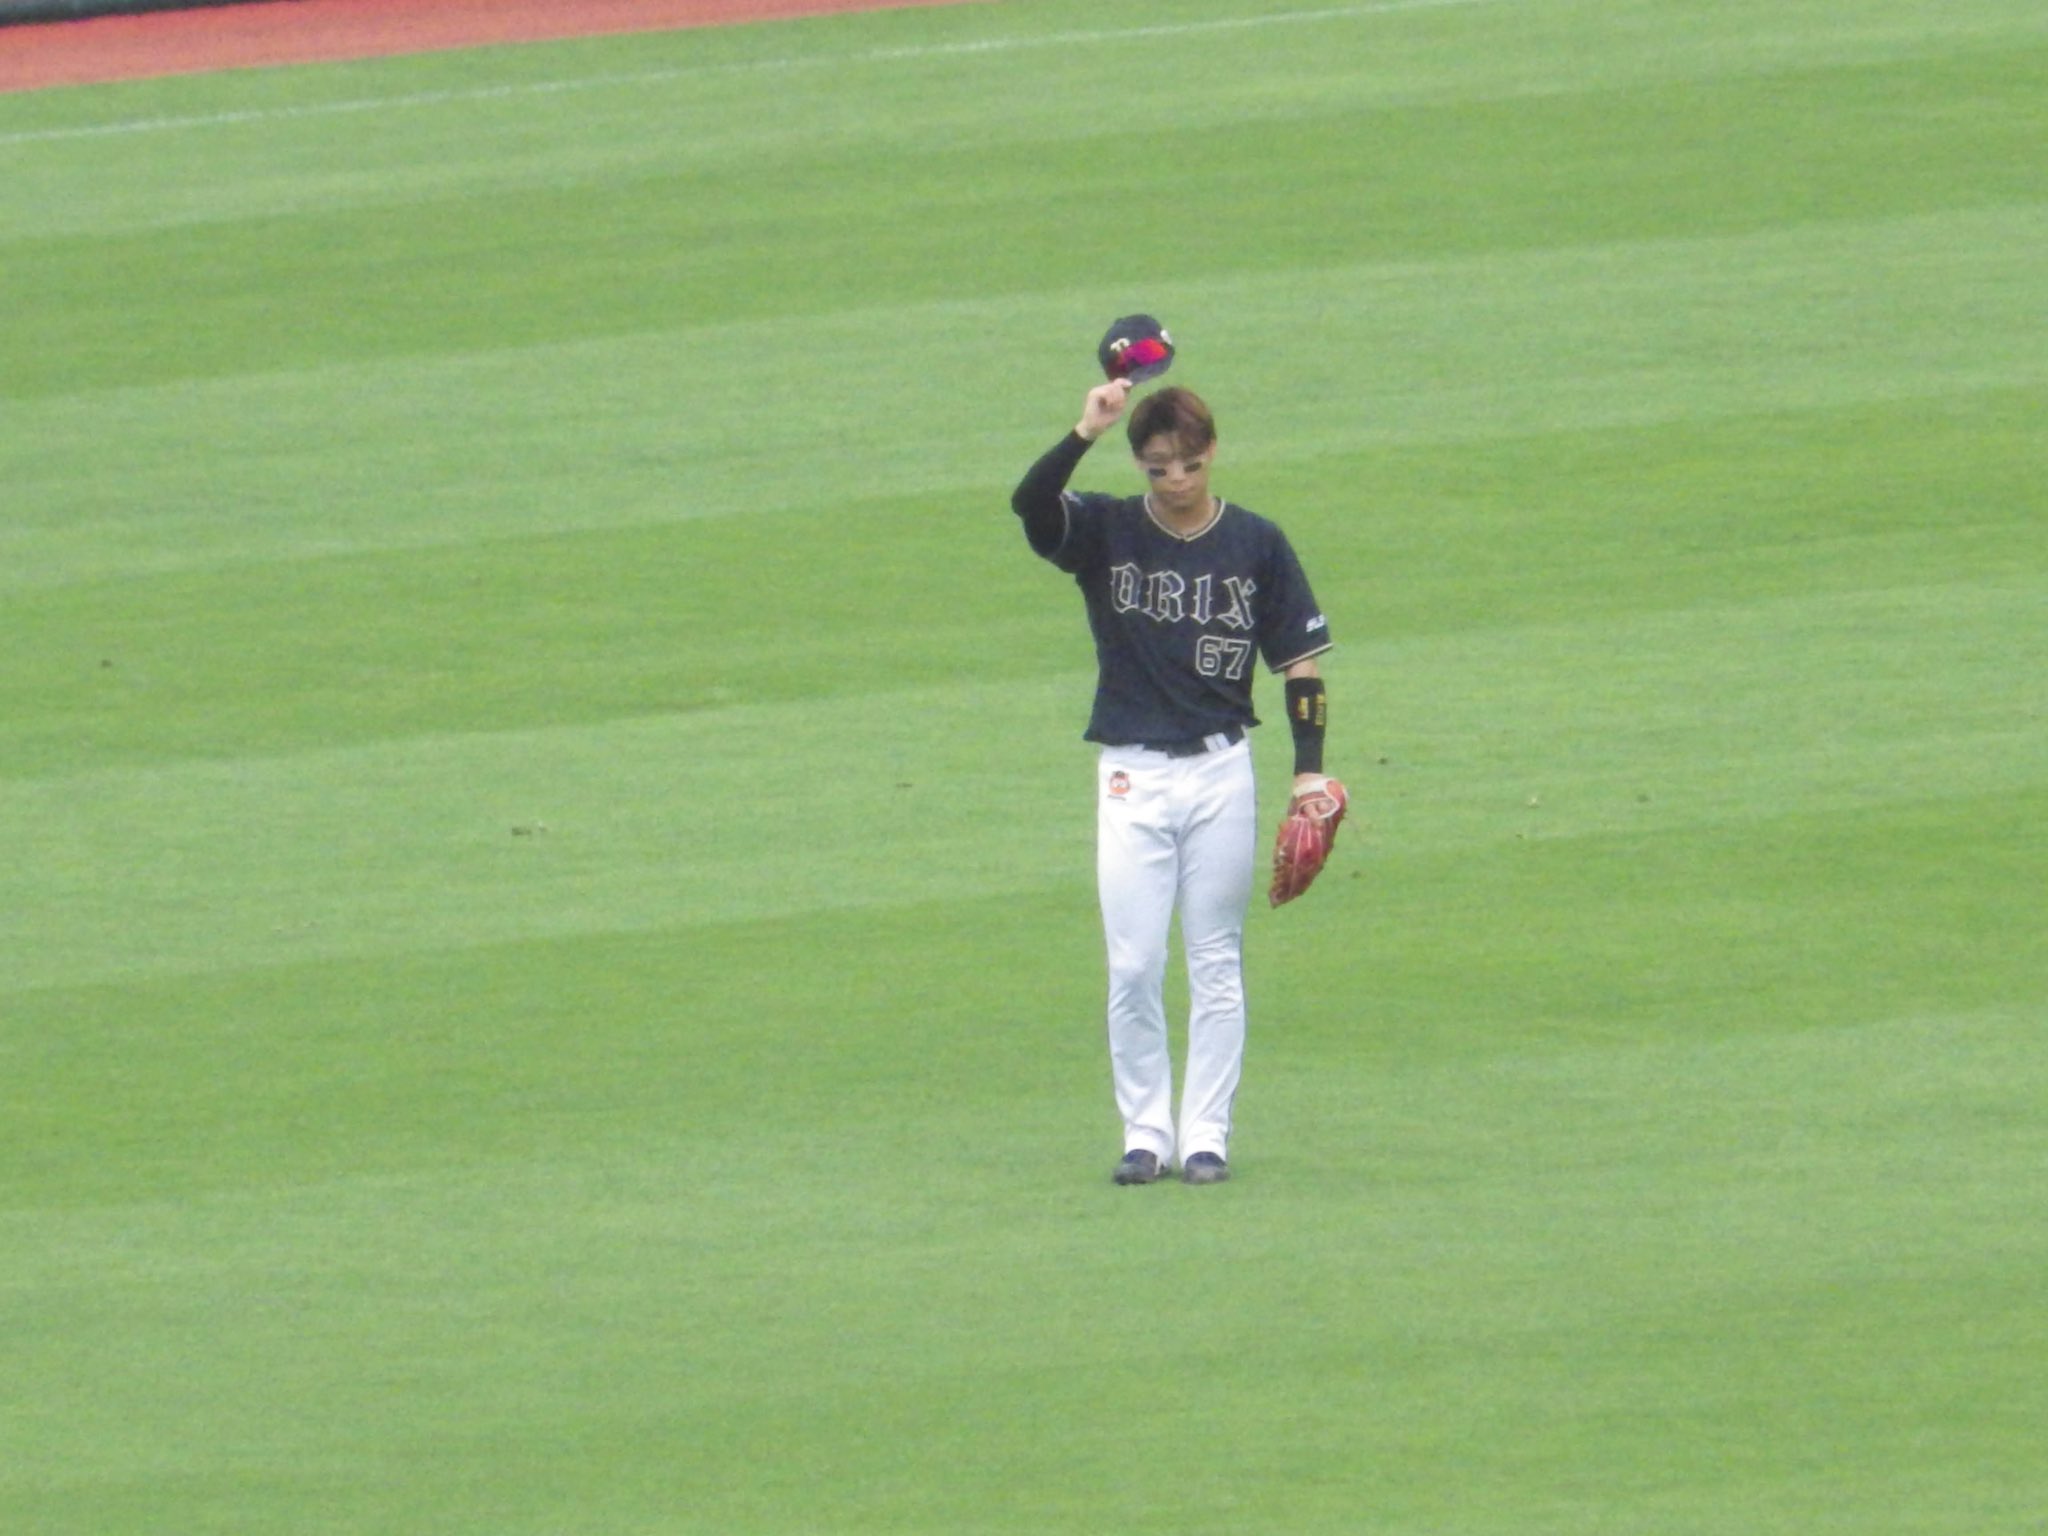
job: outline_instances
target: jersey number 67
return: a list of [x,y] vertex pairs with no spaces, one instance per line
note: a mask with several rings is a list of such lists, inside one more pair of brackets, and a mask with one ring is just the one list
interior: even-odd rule
[[1195,652],[1195,667],[1202,676],[1224,676],[1231,680],[1242,680],[1253,650],[1253,641],[1210,634],[1199,637]]

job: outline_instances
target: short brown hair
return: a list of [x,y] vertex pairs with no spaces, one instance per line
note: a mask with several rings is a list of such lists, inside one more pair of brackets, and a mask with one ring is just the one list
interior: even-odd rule
[[1214,420],[1206,404],[1193,391],[1170,385],[1143,398],[1132,411],[1127,424],[1127,433],[1133,453],[1138,453],[1152,439],[1163,434],[1171,438],[1179,451],[1189,455],[1200,454],[1216,441]]

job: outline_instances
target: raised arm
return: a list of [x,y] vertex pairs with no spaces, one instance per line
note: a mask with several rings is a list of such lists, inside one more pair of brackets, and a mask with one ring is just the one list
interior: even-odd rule
[[1086,398],[1081,416],[1075,427],[1031,466],[1012,494],[1012,509],[1024,524],[1027,538],[1035,551],[1045,556],[1058,548],[1065,534],[1065,516],[1060,499],[1075,468],[1092,443],[1121,417],[1132,387],[1129,380],[1117,380],[1095,387]]

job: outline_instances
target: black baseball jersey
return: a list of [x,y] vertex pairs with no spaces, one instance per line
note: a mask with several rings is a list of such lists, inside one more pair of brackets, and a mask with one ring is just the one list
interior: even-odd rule
[[1239,726],[1255,726],[1250,687],[1255,654],[1274,672],[1329,649],[1333,642],[1293,549],[1277,525],[1241,507],[1218,500],[1216,516],[1197,533],[1183,537],[1153,518],[1145,498],[1067,491],[1064,482],[1089,444],[1073,433],[1028,472],[1012,500],[1034,551],[1073,577],[1084,595],[1100,676],[1085,739],[1109,745],[1172,745]]

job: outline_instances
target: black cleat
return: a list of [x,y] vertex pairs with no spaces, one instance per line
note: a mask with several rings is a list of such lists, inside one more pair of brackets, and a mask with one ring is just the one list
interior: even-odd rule
[[1212,1184],[1224,1182],[1230,1177],[1228,1165],[1222,1157],[1212,1152],[1198,1152],[1189,1156],[1184,1162],[1181,1173],[1182,1182],[1189,1184]]
[[1126,1153],[1113,1172],[1113,1182],[1118,1185],[1142,1185],[1158,1181],[1163,1171],[1160,1158],[1150,1150],[1134,1149]]

